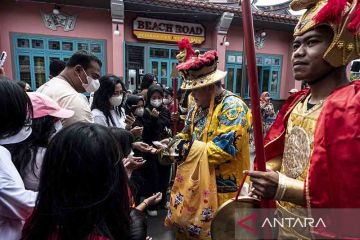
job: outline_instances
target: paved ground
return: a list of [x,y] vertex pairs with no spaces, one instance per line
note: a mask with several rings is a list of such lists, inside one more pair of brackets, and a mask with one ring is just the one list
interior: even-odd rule
[[166,210],[162,210],[157,213],[159,213],[157,217],[148,217],[148,235],[154,240],[175,240],[175,236],[173,232],[164,226],[164,220],[166,216],[167,212]]

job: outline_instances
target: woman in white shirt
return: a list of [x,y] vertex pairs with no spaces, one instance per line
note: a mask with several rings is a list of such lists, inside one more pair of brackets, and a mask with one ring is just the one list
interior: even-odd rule
[[40,176],[40,172],[45,152],[51,138],[62,128],[61,119],[66,119],[71,117],[74,115],[74,111],[65,109],[60,107],[59,104],[45,94],[36,92],[32,93],[28,93],[32,103],[33,109],[33,115],[31,127],[32,127],[32,133],[26,140],[19,143],[4,145],[10,152],[12,157],[13,162],[21,176],[25,184],[25,188],[29,190],[38,191],[38,188]]
[[26,190],[20,175],[13,163],[10,152],[1,145],[17,143],[23,141],[29,137],[31,133],[30,121],[32,114],[32,107],[30,99],[22,89],[13,81],[4,78],[0,76],[0,110],[1,114],[0,123],[0,239],[13,240],[17,240],[21,238],[21,233],[24,222],[30,215],[35,205],[37,193],[32,191]]
[[95,92],[94,97],[91,108],[94,118],[94,122],[101,125],[108,127],[116,127],[129,130],[131,129],[130,123],[126,125],[126,121],[125,113],[122,107],[126,93],[125,85],[120,78],[114,75],[105,75],[99,79],[100,83],[99,89]]

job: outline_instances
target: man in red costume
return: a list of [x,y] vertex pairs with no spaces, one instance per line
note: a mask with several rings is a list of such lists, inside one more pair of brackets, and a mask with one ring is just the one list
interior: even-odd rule
[[[295,28],[292,59],[294,79],[308,83],[309,87],[295,94],[290,96],[280,111],[276,120],[265,139],[265,150],[268,172],[249,171],[252,183],[252,194],[259,197],[276,200],[277,211],[281,217],[305,218],[309,216],[318,208],[360,208],[360,81],[350,82],[346,76],[346,66],[353,60],[360,57],[360,35],[359,31],[360,17],[360,5],[357,0],[295,0],[290,4],[293,10],[307,9]],[[290,227],[285,226],[279,229],[278,239],[302,239],[325,236],[339,239],[343,239],[352,235],[341,226],[337,229],[318,229]]]

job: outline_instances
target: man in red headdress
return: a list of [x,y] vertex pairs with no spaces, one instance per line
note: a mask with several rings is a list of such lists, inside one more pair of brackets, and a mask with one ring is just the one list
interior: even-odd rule
[[[290,96],[280,111],[276,120],[265,139],[265,151],[269,172],[262,172],[254,171],[249,173],[253,184],[252,194],[256,196],[276,200],[276,204],[279,215],[283,218],[298,218],[302,219],[312,216],[320,216],[315,208],[360,208],[360,81],[350,82],[346,76],[346,67],[348,63],[360,56],[360,35],[359,31],[360,17],[360,8],[357,0],[295,0],[290,4],[293,10],[308,9],[295,27],[292,59],[294,76],[296,80],[306,82],[310,87]],[[316,228],[293,226],[282,226],[279,231],[278,239],[300,239],[326,236],[338,239],[343,239],[350,236],[355,237],[346,228],[339,214],[336,228]],[[326,224],[335,219],[321,213]]]

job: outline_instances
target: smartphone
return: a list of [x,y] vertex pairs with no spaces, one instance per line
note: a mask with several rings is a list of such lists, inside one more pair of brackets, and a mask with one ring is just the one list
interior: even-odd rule
[[1,68],[4,64],[7,56],[7,54],[4,50],[1,54],[0,59],[0,66]]
[[156,147],[161,148],[166,148],[167,146],[158,141],[154,141],[152,142]]

